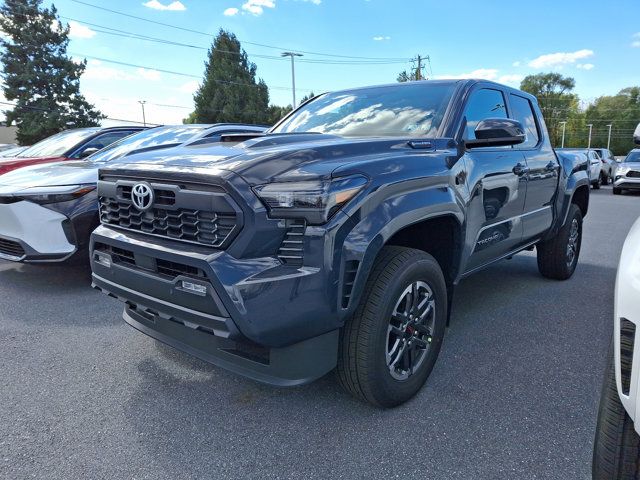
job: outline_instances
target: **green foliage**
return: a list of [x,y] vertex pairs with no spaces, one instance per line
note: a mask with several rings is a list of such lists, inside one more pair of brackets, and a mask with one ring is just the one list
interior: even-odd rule
[[55,7],[41,8],[42,0],[12,0],[0,6],[0,28],[4,34],[0,39],[0,58],[4,73],[4,96],[16,104],[14,109],[6,112],[7,124],[17,123],[17,141],[26,146],[65,129],[99,125],[104,116],[80,94],[80,78],[86,67],[86,62],[75,63],[67,55],[69,27],[60,24]]
[[586,123],[593,124],[592,139],[592,146],[606,147],[608,135],[608,124],[612,125],[611,148],[615,155],[626,155],[630,149],[634,148],[632,137],[632,133],[635,127],[640,121],[640,86],[624,88],[616,96],[602,96],[586,109]]
[[575,86],[575,80],[570,77],[564,77],[558,73],[542,73],[525,77],[521,82],[520,89],[536,96],[548,129],[551,141],[554,146],[561,146],[562,122],[566,122],[565,133],[565,146],[581,146],[572,144],[579,141],[579,136],[572,134],[576,132],[581,132],[584,127],[584,115],[580,112],[578,96],[572,93]]
[[256,81],[256,65],[250,62],[245,51],[241,49],[240,43],[234,34],[221,29],[208,53],[203,82],[194,96],[195,106],[195,113],[188,119],[200,123],[239,122],[243,123],[264,124],[270,122],[269,99],[268,87],[262,79]]
[[406,70],[401,72],[397,77],[397,81],[402,83],[403,82],[414,81],[423,79],[418,69],[417,69],[407,72]]
[[[284,107],[273,105],[272,104],[269,108],[270,115],[269,116],[270,118],[269,125],[274,125],[292,111],[292,106],[288,105]],[[300,100],[298,105],[301,105],[305,103],[316,96],[312,91],[310,94],[306,95]]]

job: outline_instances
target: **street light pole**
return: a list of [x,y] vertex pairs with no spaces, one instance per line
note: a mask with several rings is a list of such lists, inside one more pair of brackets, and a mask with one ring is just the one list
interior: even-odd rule
[[566,121],[559,122],[562,124],[562,135],[561,148],[564,148],[565,138]]
[[611,149],[610,148],[610,144],[612,128],[612,124],[608,124],[610,125],[607,125],[608,129],[608,135],[607,150]]
[[281,55],[283,57],[287,57],[287,56],[291,58],[292,85],[293,95],[293,103],[292,105],[295,110],[296,106],[296,93],[295,80],[295,76],[294,57],[300,57],[304,55],[294,52],[289,51],[287,52],[282,52]]
[[593,124],[587,124],[587,125],[589,128],[588,145],[588,149],[590,149],[591,145],[592,130]]
[[146,102],[145,100],[141,100],[137,102],[141,105],[142,108],[143,124],[146,128],[146,124],[145,107]]

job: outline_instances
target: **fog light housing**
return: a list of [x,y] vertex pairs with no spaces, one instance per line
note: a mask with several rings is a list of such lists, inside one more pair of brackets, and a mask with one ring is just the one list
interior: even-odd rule
[[98,252],[96,252],[95,257],[94,256],[96,263],[97,263],[105,267],[110,268],[112,263],[109,255]]
[[191,293],[202,296],[206,295],[207,291],[207,286],[183,280],[180,283],[180,288],[185,291]]

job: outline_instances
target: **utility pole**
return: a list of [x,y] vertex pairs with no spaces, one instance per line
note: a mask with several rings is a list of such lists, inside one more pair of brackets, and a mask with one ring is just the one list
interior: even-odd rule
[[588,149],[590,149],[591,145],[592,130],[593,124],[587,124],[587,125],[589,128],[588,145]]
[[292,84],[293,96],[293,103],[292,105],[294,110],[296,107],[296,93],[295,80],[295,76],[294,57],[300,57],[304,55],[294,52],[288,51],[286,52],[282,52],[281,55],[283,57],[290,57],[291,59]]
[[426,61],[430,66],[430,58],[427,54],[427,56],[418,55],[410,61],[415,62],[417,63],[417,67],[415,71],[415,80],[421,80],[426,79],[422,73],[423,67],[424,69],[423,63],[426,59]]
[[610,144],[612,128],[612,124],[609,124],[607,125],[608,129],[608,133],[607,150],[611,149],[610,148]]
[[140,100],[137,102],[141,105],[142,109],[143,124],[146,128],[146,124],[145,107],[146,101],[144,100]]
[[561,148],[564,148],[565,138],[565,133],[567,121],[563,121],[558,123],[562,124],[562,135]]

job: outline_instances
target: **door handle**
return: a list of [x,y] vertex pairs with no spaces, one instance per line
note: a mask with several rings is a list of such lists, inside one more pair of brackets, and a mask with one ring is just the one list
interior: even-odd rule
[[513,168],[513,173],[518,176],[522,176],[528,173],[529,173],[530,169],[525,165],[521,164],[523,163],[517,163]]
[[554,171],[558,169],[559,167],[560,166],[556,163],[552,161],[551,161],[545,166],[545,170],[550,171]]

